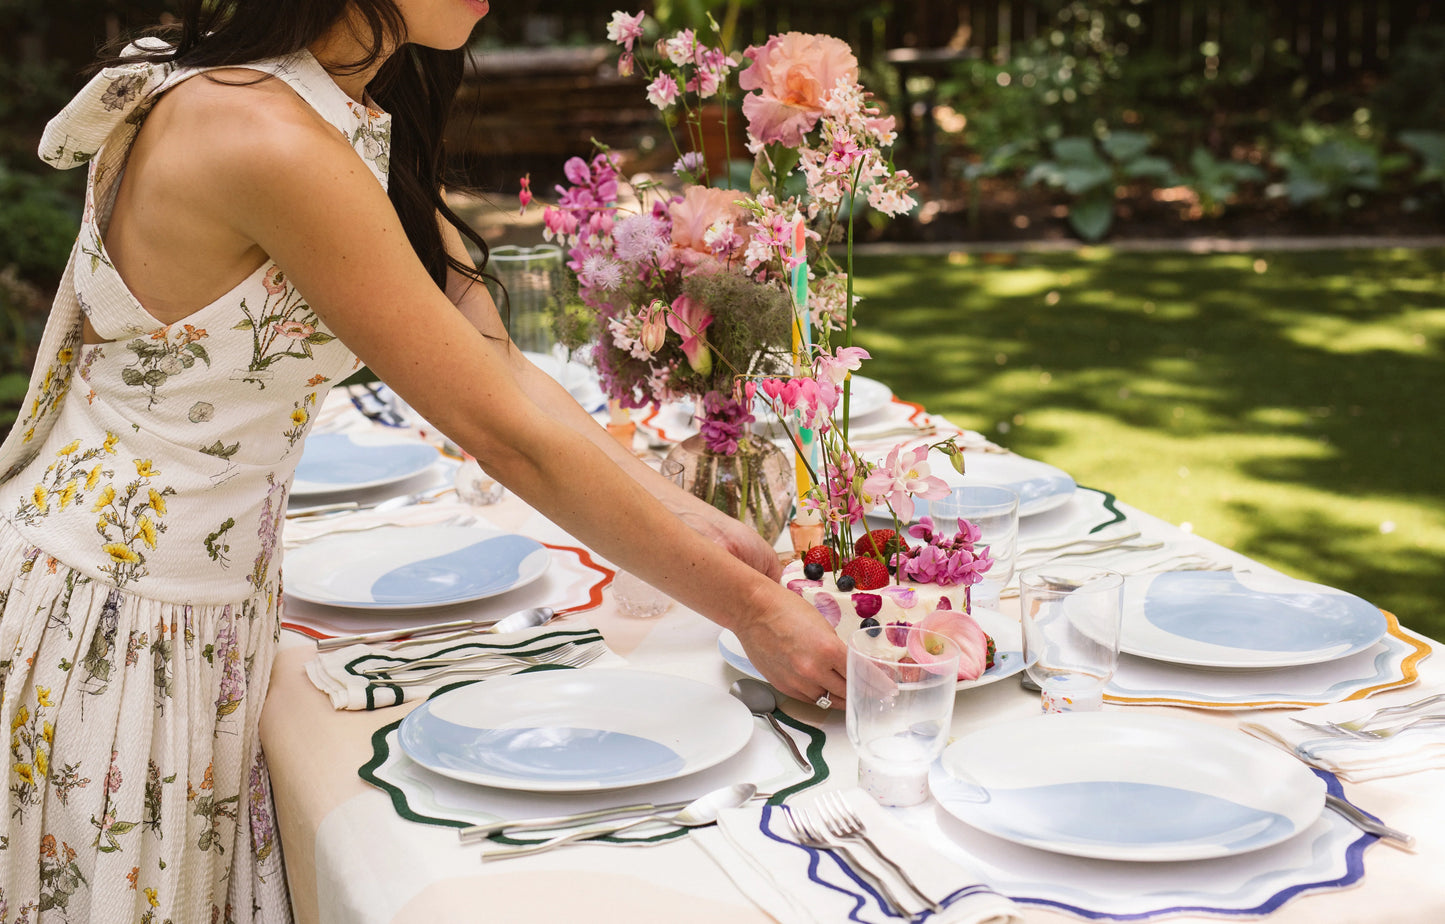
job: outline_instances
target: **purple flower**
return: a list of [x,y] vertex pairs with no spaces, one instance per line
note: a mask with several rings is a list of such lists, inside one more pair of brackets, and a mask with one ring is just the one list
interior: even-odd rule
[[738,440],[743,435],[745,425],[753,421],[754,417],[742,403],[729,396],[717,391],[710,391],[703,396],[702,409],[703,421],[700,428],[700,432],[709,451],[720,454],[733,455],[738,452]]

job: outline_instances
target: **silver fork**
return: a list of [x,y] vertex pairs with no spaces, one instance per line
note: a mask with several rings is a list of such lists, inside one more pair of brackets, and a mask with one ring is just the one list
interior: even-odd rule
[[840,839],[861,841],[877,859],[888,866],[904,884],[931,912],[938,913],[942,911],[942,906],[925,894],[901,866],[890,858],[867,836],[866,827],[861,818],[838,792],[824,794],[816,803],[823,821],[832,836]]
[[832,843],[813,822],[805,810],[790,806],[783,806],[782,811],[795,840],[804,846],[839,853],[851,870],[866,880],[874,887],[890,910],[906,919],[910,917],[897,897],[882,879],[868,870],[845,845]]
[[[571,650],[560,654],[549,653],[545,656],[527,657],[508,656],[505,661],[487,665],[473,662],[453,664],[421,672],[381,672],[364,674],[370,682],[402,686],[423,684],[443,676],[460,675],[483,677],[495,674],[513,672],[524,667],[542,665],[577,668],[584,666],[601,656],[604,650],[602,645],[568,646]],[[379,673],[392,673],[392,676],[382,677]]]
[[1410,703],[1382,708],[1362,717],[1347,721],[1323,724],[1313,724],[1294,717],[1297,723],[1317,730],[1338,729],[1347,732],[1361,732],[1369,725],[1383,718],[1399,715],[1407,715],[1440,702],[1445,702],[1445,692],[1424,698]]
[[1301,723],[1313,729],[1339,737],[1346,737],[1363,741],[1375,741],[1391,738],[1406,730],[1422,727],[1445,726],[1445,715],[1438,714],[1420,717],[1403,725],[1380,729],[1355,730],[1333,723],[1314,724],[1310,723]]

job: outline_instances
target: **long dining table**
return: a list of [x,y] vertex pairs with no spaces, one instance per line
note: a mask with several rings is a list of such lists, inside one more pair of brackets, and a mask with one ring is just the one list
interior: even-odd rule
[[[690,835],[641,846],[595,843],[575,844],[540,855],[483,864],[478,847],[459,844],[455,826],[417,821],[393,790],[376,785],[373,773],[383,732],[418,705],[416,701],[372,709],[336,709],[307,676],[320,632],[303,605],[288,601],[261,729],[296,920],[302,924],[432,924],[443,921],[587,921],[746,922],[775,920]],[[1358,783],[1342,782],[1342,792],[1352,801],[1418,839],[1413,854],[1364,837],[1353,850],[1351,876],[1274,894],[1256,908],[1215,913],[1178,906],[1171,914],[1119,914],[1124,919],[1216,920],[1221,917],[1262,917],[1277,924],[1436,923],[1445,920],[1445,890],[1438,873],[1445,861],[1445,771],[1432,769]],[[627,615],[616,605],[607,562],[594,554],[584,564],[596,574],[581,602],[554,624],[591,627],[599,631],[611,653],[629,668],[681,676],[725,690],[742,675],[720,654],[718,626],[678,604],[653,619]],[[954,739],[990,725],[1039,715],[1039,699],[1013,677],[958,693],[951,732]],[[841,713],[785,698],[780,708],[796,727],[818,729],[827,777],[816,783],[817,790],[854,786],[857,762]],[[1396,628],[1408,650],[1398,677],[1358,691],[1373,707],[1408,702],[1445,688],[1445,666],[1429,656],[1438,642]],[[1235,567],[1266,571],[1264,566],[1096,490],[1116,520],[1177,549]],[[530,536],[557,549],[578,545],[557,526],[508,493],[495,503],[468,512],[498,530]],[[1289,711],[1282,709],[1191,708],[1112,698],[1105,711],[1178,716],[1227,728]],[[1065,903],[1022,900],[1017,909],[1023,922],[1047,922],[1109,915],[1068,913]],[[1107,864],[1116,888],[1129,889],[1130,864]],[[1017,619],[1017,598],[1005,596],[999,610]],[[448,618],[467,614],[466,606],[449,608]],[[759,722],[753,735],[766,738],[770,732]],[[1150,882],[1139,863],[1141,893]],[[912,811],[942,814],[935,805]],[[1038,876],[1052,875],[1041,860]]]

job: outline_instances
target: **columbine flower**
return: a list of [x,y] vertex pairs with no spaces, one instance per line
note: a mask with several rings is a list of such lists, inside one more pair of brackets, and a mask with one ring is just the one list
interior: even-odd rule
[[607,37],[609,41],[620,44],[629,52],[633,49],[635,41],[642,36],[642,24],[646,14],[640,12],[633,16],[621,11],[615,11],[607,27]]
[[660,74],[648,85],[646,93],[648,101],[661,110],[666,110],[676,101],[679,91],[676,80],[667,74]]

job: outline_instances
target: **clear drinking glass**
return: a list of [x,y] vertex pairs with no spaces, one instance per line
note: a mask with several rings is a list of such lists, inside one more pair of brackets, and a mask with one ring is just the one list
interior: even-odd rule
[[490,248],[486,268],[501,284],[488,280],[488,289],[506,318],[509,335],[520,350],[546,354],[556,338],[553,332],[554,317],[559,307],[565,272],[562,249],[552,243],[530,247],[507,245]]
[[927,797],[927,770],[947,742],[952,717],[960,652],[958,645],[944,635],[915,627],[891,626],[856,630],[848,640],[846,727],[859,758],[858,785],[883,805],[901,806],[919,804]]
[[1002,590],[1012,577],[1015,565],[1019,524],[1018,512],[1019,496],[1007,487],[988,485],[969,485],[953,488],[948,496],[929,502],[929,514],[933,519],[936,530],[951,533],[956,530],[956,519],[963,518],[978,527],[982,537],[974,548],[986,547],[994,561],[981,582],[972,586],[970,593],[972,604],[992,609],[997,609]]
[[[615,574],[611,587],[618,610],[625,615],[641,618],[653,618],[666,613],[674,603],[671,597],[629,572],[619,569]],[[681,486],[684,472],[682,462],[653,456],[645,461],[671,482]]]
[[1122,574],[1081,564],[1049,564],[1022,572],[1020,579],[1024,657],[1027,673],[1041,688],[1041,706],[1045,713],[1099,711],[1102,707],[1103,692],[1116,667],[1119,650],[1123,578]]

